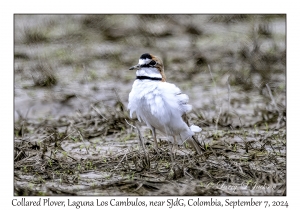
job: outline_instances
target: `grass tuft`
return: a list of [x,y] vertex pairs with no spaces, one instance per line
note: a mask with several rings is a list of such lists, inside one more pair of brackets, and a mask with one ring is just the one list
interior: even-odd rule
[[57,84],[58,80],[56,75],[52,67],[49,63],[43,62],[38,62],[40,63],[36,64],[32,70],[32,76],[34,83],[35,86],[40,87],[51,87]]

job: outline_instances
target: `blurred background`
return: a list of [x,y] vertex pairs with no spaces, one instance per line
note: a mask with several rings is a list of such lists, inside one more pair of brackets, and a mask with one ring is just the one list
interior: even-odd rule
[[119,99],[127,107],[129,93],[135,78],[135,72],[127,70],[138,62],[140,55],[147,52],[158,56],[163,59],[167,81],[176,84],[184,93],[188,94],[194,109],[194,116],[198,117],[200,126],[218,125],[228,127],[242,127],[263,126],[267,123],[270,127],[279,128],[285,125],[286,99],[286,15],[246,15],[242,14],[210,15],[78,15],[32,15],[16,14],[14,18],[14,77],[15,121],[25,118],[38,119],[51,119],[88,112],[93,107],[103,104],[110,106],[115,106]]

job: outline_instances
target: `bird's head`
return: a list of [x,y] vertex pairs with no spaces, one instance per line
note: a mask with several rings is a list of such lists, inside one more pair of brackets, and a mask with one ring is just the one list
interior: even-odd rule
[[162,82],[165,82],[166,80],[164,72],[164,68],[162,60],[158,57],[148,53],[145,53],[140,56],[138,64],[128,69],[131,70],[137,70],[136,75],[141,78],[157,78],[155,79],[156,81],[158,77],[159,79],[160,77]]

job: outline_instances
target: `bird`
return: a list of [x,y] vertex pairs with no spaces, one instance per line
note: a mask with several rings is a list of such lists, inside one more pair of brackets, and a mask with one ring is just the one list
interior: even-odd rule
[[166,82],[166,79],[163,62],[159,57],[149,53],[145,53],[140,56],[138,64],[129,68],[129,70],[136,70],[136,78],[133,83],[131,91],[129,94],[128,105],[128,109],[130,112],[130,117],[132,118],[135,112],[139,121],[145,123],[152,131],[154,142],[154,147],[157,152],[158,146],[156,132],[157,129],[169,137],[169,141],[173,143],[172,152],[174,153],[178,150],[178,145],[182,145],[184,142],[188,142],[196,151],[199,154],[201,154],[201,146],[197,140],[194,137],[195,132],[199,132],[202,130],[199,126],[193,125],[189,126],[187,122],[184,119],[187,113],[192,110],[192,106],[188,104],[189,98],[186,94],[183,94],[179,88],[174,84]]

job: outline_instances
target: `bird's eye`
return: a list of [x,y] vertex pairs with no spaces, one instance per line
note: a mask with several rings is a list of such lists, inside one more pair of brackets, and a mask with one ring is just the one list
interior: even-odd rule
[[153,59],[149,64],[150,65],[154,66],[156,63]]

